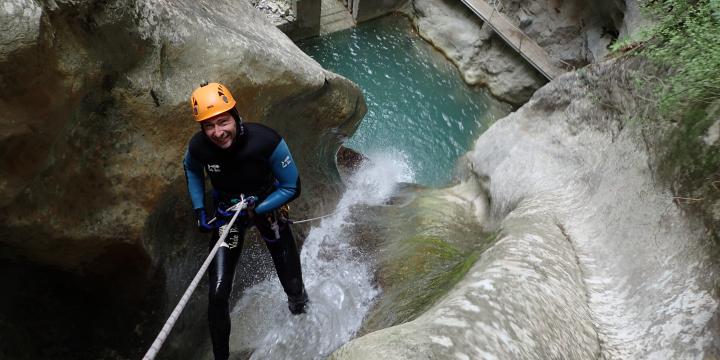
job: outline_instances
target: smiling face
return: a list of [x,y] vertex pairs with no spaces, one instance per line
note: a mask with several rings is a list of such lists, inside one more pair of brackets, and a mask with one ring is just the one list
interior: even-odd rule
[[229,148],[232,144],[237,133],[237,125],[235,120],[230,113],[224,112],[201,122],[202,130],[209,139],[217,146],[223,149]]

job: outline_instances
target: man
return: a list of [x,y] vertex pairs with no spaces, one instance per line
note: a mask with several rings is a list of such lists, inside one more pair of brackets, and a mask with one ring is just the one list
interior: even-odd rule
[[[201,130],[191,138],[184,160],[185,175],[199,230],[212,233],[210,248],[215,244],[226,225],[221,227],[233,214],[225,212],[244,195],[248,202],[248,209],[243,211],[231,228],[225,241],[219,249],[209,268],[209,292],[208,317],[215,359],[228,359],[230,326],[229,301],[236,266],[240,256],[245,232],[248,227],[255,226],[264,240],[270,252],[281,284],[288,298],[288,306],[292,314],[300,314],[305,312],[308,299],[303,283],[298,249],[287,219],[287,207],[283,206],[300,195],[300,182],[297,169],[284,139],[272,129],[258,123],[244,123],[235,106],[236,102],[227,88],[217,83],[205,83],[191,94],[191,104],[194,118],[200,125]],[[205,209],[205,177],[207,173],[212,184],[216,221],[210,221]]]

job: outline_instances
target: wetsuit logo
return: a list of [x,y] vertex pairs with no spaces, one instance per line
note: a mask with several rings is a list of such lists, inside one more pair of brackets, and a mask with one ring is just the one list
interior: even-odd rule
[[[219,247],[225,247],[231,249],[233,249],[237,247],[239,243],[240,237],[239,230],[234,227],[230,227],[228,236]],[[228,226],[227,224],[220,227],[219,233],[225,232]]]
[[292,160],[289,155],[281,162],[282,169],[283,168],[285,168],[290,164]]
[[218,173],[220,172],[220,165],[214,164],[208,164],[207,167],[209,172]]

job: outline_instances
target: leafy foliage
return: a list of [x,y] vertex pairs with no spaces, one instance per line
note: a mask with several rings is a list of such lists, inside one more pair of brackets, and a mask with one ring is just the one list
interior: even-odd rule
[[624,37],[618,38],[609,45],[609,49],[612,54],[621,53],[633,48],[637,45],[634,39],[630,37],[626,36]]
[[643,5],[652,17],[659,20],[659,25],[650,31],[651,40],[642,53],[651,59],[672,70],[670,77],[661,83],[659,96],[661,109],[665,111],[672,109],[678,110],[687,106],[708,104],[720,97],[720,0],[645,0]]
[[720,243],[720,219],[716,210],[720,204],[720,147],[717,140],[712,140],[711,129],[720,117],[720,0],[643,0],[643,6],[659,24],[646,32],[650,38],[639,53],[669,71],[667,76],[646,81],[647,86],[657,84],[653,89],[660,89],[655,93],[658,107],[654,113],[661,119],[670,120],[671,130],[663,141],[664,153],[658,170],[661,177],[670,184],[678,205],[699,215],[711,237]]

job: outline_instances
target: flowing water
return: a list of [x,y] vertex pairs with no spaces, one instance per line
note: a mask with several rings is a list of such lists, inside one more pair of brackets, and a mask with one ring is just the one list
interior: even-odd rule
[[295,317],[286,312],[286,298],[278,281],[273,277],[247,290],[232,314],[235,330],[231,337],[231,347],[235,349],[253,349],[252,359],[310,359],[323,358],[351,338],[360,326],[364,316],[379,291],[373,283],[373,269],[368,265],[372,263],[353,244],[356,231],[351,220],[353,212],[363,211],[382,204],[393,194],[399,182],[409,182],[413,180],[413,173],[402,156],[379,154],[371,156],[372,162],[359,169],[349,182],[348,187],[338,204],[336,213],[324,219],[311,230],[305,241],[301,255],[305,285],[311,301],[307,314]]
[[[699,359],[716,357],[719,352],[716,250],[706,243],[701,227],[674,205],[671,193],[656,182],[647,166],[649,157],[629,128],[613,136],[598,126],[608,120],[572,81],[562,90],[562,80],[545,87],[546,107],[531,103],[497,123],[480,138],[466,158],[472,169],[464,182],[450,187],[456,160],[488,126],[508,109],[491,100],[484,92],[466,87],[445,59],[415,36],[404,17],[387,17],[348,31],[304,42],[301,46],[327,68],[359,83],[368,101],[368,115],[347,144],[371,158],[349,181],[334,214],[311,227],[302,251],[303,272],[311,302],[308,314],[292,318],[286,309],[285,297],[274,274],[246,289],[233,312],[232,350],[254,359],[322,359],[344,344],[337,356],[369,353],[378,358],[415,358],[420,353],[433,358]],[[402,183],[413,182],[438,189],[422,189]],[[562,111],[562,100],[574,105]]]
[[496,122],[488,131],[482,134],[466,158],[488,193],[487,219],[497,230],[497,237],[453,288],[411,321],[357,338],[339,350],[339,360],[369,351],[379,358],[404,359],[422,353],[426,358],[481,359],[716,359],[720,353],[720,304],[718,290],[717,244],[708,236],[701,222],[677,205],[670,188],[656,179],[645,143],[646,129],[630,125],[618,132],[615,120],[599,107],[582,73],[562,77],[537,92],[534,99],[516,112]]
[[[293,318],[286,309],[286,298],[274,274],[243,291],[242,297],[232,312],[233,326],[231,349],[253,359],[322,359],[355,336],[368,312],[383,292],[376,282],[376,256],[367,240],[378,237],[375,233],[397,233],[387,219],[375,215],[386,213],[387,204],[398,194],[399,184],[418,182],[425,185],[440,186],[450,182],[457,157],[468,150],[472,141],[498,117],[507,111],[508,107],[490,98],[485,91],[466,87],[457,71],[445,58],[414,34],[408,21],[402,17],[386,17],[349,30],[305,42],[301,47],[328,69],[344,75],[360,85],[368,102],[368,113],[356,133],[346,144],[364,153],[370,160],[349,178],[334,214],[313,225],[304,243],[301,254],[304,279],[311,303],[307,314]],[[408,221],[409,215],[394,214],[392,222]]]

